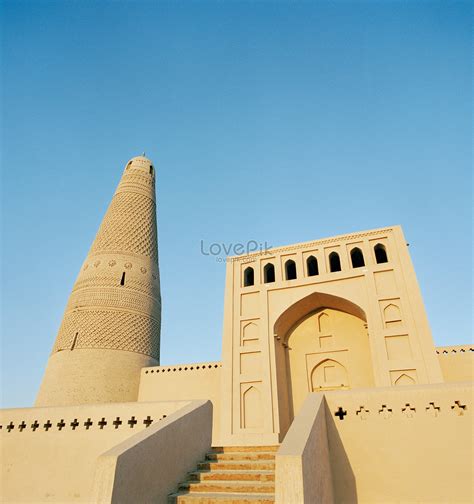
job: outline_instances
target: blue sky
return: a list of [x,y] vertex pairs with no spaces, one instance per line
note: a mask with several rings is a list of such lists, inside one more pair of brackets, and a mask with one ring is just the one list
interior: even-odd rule
[[253,239],[276,246],[394,224],[403,225],[437,345],[469,343],[471,336],[471,209],[472,113],[471,46],[472,4],[468,2],[74,2],[2,2],[2,127],[2,406],[27,406],[33,403],[72,285],[128,159],[145,151],[157,168],[158,225],[163,304],[162,364],[220,359],[225,265],[200,253],[200,244],[245,242]]

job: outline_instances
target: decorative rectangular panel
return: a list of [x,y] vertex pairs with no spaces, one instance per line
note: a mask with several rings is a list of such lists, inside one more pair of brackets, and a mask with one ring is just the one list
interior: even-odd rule
[[412,358],[412,354],[408,335],[399,335],[397,336],[393,336],[385,337],[385,341],[387,354],[387,358],[390,360],[400,360]]

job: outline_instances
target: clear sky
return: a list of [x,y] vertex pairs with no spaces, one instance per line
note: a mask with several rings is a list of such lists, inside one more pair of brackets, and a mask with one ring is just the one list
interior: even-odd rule
[[222,2],[77,2],[2,2],[2,328],[3,406],[29,406],[33,402],[73,284],[128,159],[145,151],[157,167],[158,226],[163,305],[162,364],[220,359],[225,264],[201,253],[201,244],[265,241],[275,246],[401,223],[407,238],[437,345],[468,343],[471,337],[471,303],[472,3],[416,1],[396,2]]

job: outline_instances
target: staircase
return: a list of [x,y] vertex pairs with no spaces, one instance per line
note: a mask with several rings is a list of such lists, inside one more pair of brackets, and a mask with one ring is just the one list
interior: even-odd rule
[[206,456],[205,460],[199,463],[196,471],[189,473],[187,481],[180,484],[178,491],[169,496],[168,504],[274,504],[275,456],[278,446],[240,446],[238,447],[214,447]]

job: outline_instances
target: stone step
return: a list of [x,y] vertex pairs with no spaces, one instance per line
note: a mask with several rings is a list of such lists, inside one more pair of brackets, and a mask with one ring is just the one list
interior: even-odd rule
[[215,461],[245,461],[264,460],[266,461],[275,459],[275,452],[248,452],[212,453],[213,452],[206,454],[206,460]]
[[247,452],[275,452],[279,449],[279,445],[274,445],[270,446],[228,446],[212,447],[212,452],[217,453],[223,453],[240,452],[238,453]]
[[191,493],[214,493],[212,492],[224,493],[222,492],[237,494],[274,493],[275,489],[275,485],[274,482],[234,481],[205,481],[203,482],[186,482],[181,484],[179,488],[180,491],[187,491]]
[[192,494],[185,492],[177,492],[170,495],[168,499],[168,504],[274,504],[275,500],[274,494],[256,494],[248,495],[224,493],[212,493]]
[[189,474],[189,481],[196,481],[222,480],[231,481],[275,481],[275,475],[274,471],[266,470],[249,470],[245,471],[233,470],[215,470],[213,471],[196,471]]
[[215,462],[211,461],[207,461],[198,463],[198,470],[202,471],[227,470],[250,471],[275,471],[275,460],[272,461],[217,461]]

